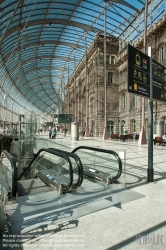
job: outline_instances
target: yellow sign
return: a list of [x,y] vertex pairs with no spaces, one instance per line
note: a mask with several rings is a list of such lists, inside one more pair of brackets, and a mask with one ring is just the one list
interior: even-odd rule
[[137,83],[134,83],[134,89],[136,92],[138,88],[137,87]]
[[142,72],[138,71],[135,67],[134,72],[134,78],[136,78],[140,80],[141,82],[143,79]]
[[135,61],[137,66],[140,66],[141,62],[141,59],[139,53],[137,52],[135,57]]
[[145,85],[147,82],[147,78],[144,72],[143,75],[143,81]]

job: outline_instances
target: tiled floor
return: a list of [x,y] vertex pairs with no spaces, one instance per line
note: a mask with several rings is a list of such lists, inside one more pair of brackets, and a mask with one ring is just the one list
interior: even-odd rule
[[[13,249],[26,250],[30,249],[43,250],[48,248],[52,250],[71,249],[95,250],[118,249],[123,249],[128,250],[139,249],[143,250],[155,249],[159,250],[166,249],[166,163],[166,147],[154,145],[153,152],[154,182],[147,182],[148,154],[148,145],[138,145],[137,142],[130,141],[126,142],[114,141],[111,140],[103,141],[96,138],[84,138],[71,143],[70,135],[63,139],[63,135],[58,134],[56,139],[57,147],[64,145],[72,150],[75,146],[84,145],[95,147],[99,147],[113,150],[117,152],[126,150],[126,185],[124,188],[124,173],[123,171],[118,189],[111,194],[109,190],[105,190],[105,196],[101,197],[94,201],[94,191],[88,195],[88,190],[87,196],[92,202],[88,201],[89,207],[84,204],[83,200],[76,203],[77,199],[80,199],[78,195],[68,194],[74,198],[73,203],[77,205],[73,211],[67,213],[67,217],[63,220],[66,215],[62,209],[61,205],[65,202],[65,198],[51,204],[49,200],[43,212],[42,205],[49,197],[45,197],[45,201],[40,200],[38,205],[30,207],[33,197],[24,197],[25,200],[17,204],[18,209],[13,208],[10,214],[11,218],[15,215],[22,222],[24,233],[28,228],[32,228],[23,238],[25,243],[20,243],[19,246],[13,246]],[[84,189],[89,189],[85,182],[84,186],[80,187],[80,197]],[[19,233],[19,222],[16,227],[12,227],[13,232]],[[67,210],[70,210],[72,204],[66,203]],[[35,230],[35,219],[38,223],[38,228]],[[7,242],[8,246],[5,249],[12,249]],[[56,210],[59,203],[59,214]],[[60,220],[57,224],[56,221],[57,216]],[[52,145],[54,142],[48,139]],[[40,214],[35,216],[39,210]],[[93,189],[98,188],[93,185]],[[75,213],[75,217],[70,215]],[[47,138],[47,135],[42,136]]]

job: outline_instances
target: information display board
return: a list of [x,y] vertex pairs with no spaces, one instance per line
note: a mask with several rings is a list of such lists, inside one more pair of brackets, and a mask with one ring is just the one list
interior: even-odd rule
[[166,102],[166,69],[165,67],[154,60],[152,58],[152,76],[153,92],[153,98],[156,100],[162,101]]
[[134,94],[146,97],[147,98],[151,97],[150,96],[150,57],[141,52],[130,45],[128,45],[128,92],[134,93]]
[[71,123],[72,121],[73,114],[59,114],[58,117],[58,123]]
[[53,122],[45,122],[45,126],[47,127],[51,126],[49,127],[53,127]]

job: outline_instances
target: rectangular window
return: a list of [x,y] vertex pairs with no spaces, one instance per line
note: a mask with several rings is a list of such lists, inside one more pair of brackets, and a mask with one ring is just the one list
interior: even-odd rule
[[134,120],[132,122],[133,127],[132,130],[133,128],[133,132],[136,132],[136,121]]
[[127,109],[126,108],[126,95],[124,93],[123,98],[123,110]]
[[136,95],[132,95],[132,108],[136,108]]
[[111,56],[111,64],[115,64],[115,56]]
[[161,62],[164,61],[165,58],[163,57],[165,57],[164,52],[164,46],[162,46],[161,49]]
[[110,64],[110,56],[108,55],[106,55],[106,64]]
[[110,72],[108,72],[108,84],[112,84],[113,82],[113,74]]
[[106,63],[109,64],[115,64],[115,56],[106,55]]

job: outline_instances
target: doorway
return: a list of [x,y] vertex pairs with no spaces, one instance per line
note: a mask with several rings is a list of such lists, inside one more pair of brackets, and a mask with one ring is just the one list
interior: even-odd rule
[[108,135],[110,138],[113,133],[114,135],[114,122],[112,121],[108,121],[107,124]]

